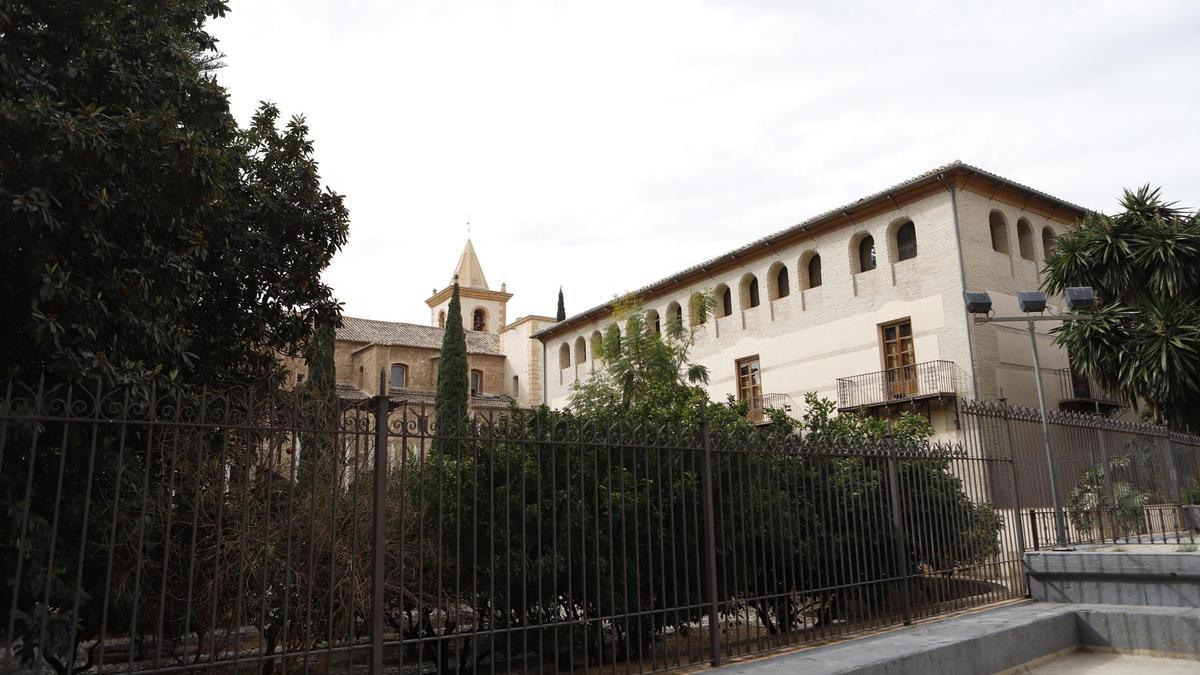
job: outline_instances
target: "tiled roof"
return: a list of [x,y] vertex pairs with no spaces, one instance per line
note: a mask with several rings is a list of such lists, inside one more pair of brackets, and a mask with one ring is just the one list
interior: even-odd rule
[[[402,403],[415,406],[428,406],[431,410],[435,403],[436,394],[432,391],[405,388],[407,389],[393,389],[389,391],[389,398],[396,403]],[[505,409],[509,407],[513,399],[507,395],[499,394],[481,394],[470,397],[469,405],[473,408],[500,409]],[[350,401],[361,401],[372,397],[369,394],[351,383],[338,382],[336,386],[337,395],[339,399]]]
[[[336,338],[340,340],[387,345],[416,347],[440,350],[443,337],[443,328],[407,323],[372,320],[343,316],[342,325],[336,331]],[[466,331],[467,353],[477,354],[503,356],[499,336],[488,332]]]
[[[813,216],[797,224],[755,240],[743,246],[644,286],[628,294],[635,296],[644,296],[696,273],[751,252],[833,216],[839,215],[873,201],[886,198],[893,193],[928,181],[954,170],[966,171],[1030,193],[1082,214],[1088,210],[1077,205],[963,162],[956,160],[948,164],[932,169],[902,182],[844,205]],[[567,318],[534,334],[534,338],[549,337],[575,323],[611,309],[611,303],[604,303]]]

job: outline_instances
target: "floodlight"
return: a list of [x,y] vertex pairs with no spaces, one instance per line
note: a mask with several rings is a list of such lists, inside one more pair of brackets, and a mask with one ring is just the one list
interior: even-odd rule
[[1044,312],[1046,308],[1047,300],[1045,293],[1038,291],[1022,291],[1018,293],[1018,304],[1021,311],[1025,313],[1040,313]]
[[1066,304],[1069,311],[1084,311],[1092,309],[1096,305],[1096,300],[1094,290],[1090,287],[1071,287],[1066,289],[1065,293],[1066,299]]
[[991,311],[992,306],[992,302],[987,292],[971,292],[967,291],[964,295],[967,311],[972,314],[986,314]]

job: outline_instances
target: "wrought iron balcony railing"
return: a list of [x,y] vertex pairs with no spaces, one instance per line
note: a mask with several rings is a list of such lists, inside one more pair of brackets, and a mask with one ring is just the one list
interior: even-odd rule
[[769,409],[782,409],[793,406],[792,398],[788,394],[772,393],[752,397],[749,402],[749,407],[747,413],[747,419],[753,422],[763,422],[767,420],[766,411]]
[[837,379],[839,410],[846,410],[899,403],[921,399],[957,396],[957,366],[953,362],[938,360]]
[[1053,370],[1058,383],[1061,408],[1086,412],[1106,413],[1121,407],[1125,407],[1128,403],[1127,399],[1119,393],[1110,390],[1084,375],[1069,368]]

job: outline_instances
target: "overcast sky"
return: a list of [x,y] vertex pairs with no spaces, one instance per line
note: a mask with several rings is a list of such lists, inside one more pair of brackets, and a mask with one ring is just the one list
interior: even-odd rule
[[325,275],[351,316],[427,323],[426,297],[447,284],[466,237],[466,220],[489,283],[514,293],[507,315],[553,314],[559,284],[571,315],[727,250],[957,158],[1089,208],[1112,211],[1121,188],[1150,182],[1189,207],[1200,199],[1200,2],[726,2],[425,2],[302,0],[232,0],[232,13],[211,25],[227,64],[217,75],[230,92],[235,115],[245,124],[259,99],[276,102],[285,114],[306,115],[325,183],[346,196],[351,215],[350,240]]

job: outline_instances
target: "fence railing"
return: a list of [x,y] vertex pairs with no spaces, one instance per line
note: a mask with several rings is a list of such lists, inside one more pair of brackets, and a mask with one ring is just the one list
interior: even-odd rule
[[837,379],[838,406],[841,411],[891,403],[900,403],[917,399],[942,396],[956,396],[958,391],[957,380],[957,366],[951,361],[929,361],[901,367],[841,378]]
[[1127,405],[1127,401],[1125,397],[1102,386],[1090,378],[1068,368],[1052,370],[1058,385],[1060,402],[1078,407],[1077,412],[1103,414]]
[[[1195,535],[1180,499],[1182,490],[1200,479],[1200,437],[1168,432],[1166,428],[1094,415],[1048,410],[1051,464],[1048,460],[1039,410],[1010,406],[1000,402],[962,401],[960,407],[966,438],[975,453],[1011,458],[1016,481],[998,482],[990,494],[997,508],[1020,510],[1025,542],[1032,548],[1056,546],[1060,544],[1195,543]],[[1058,542],[1058,515],[1053,508],[1056,488],[1066,542]]]
[[556,411],[514,412],[461,424],[432,420],[432,410],[392,404],[385,395],[332,407],[294,392],[190,392],[1,383],[0,393],[0,512],[7,537],[0,541],[5,584],[0,590],[0,671],[51,670],[58,672],[377,672],[667,670],[851,634],[1023,595],[1016,510],[991,501],[993,491],[1013,491],[1013,462],[956,445],[828,444],[771,435],[748,425],[712,428],[705,412],[658,426],[587,422]]
[[774,393],[769,393],[750,397],[747,418],[754,422],[761,422],[767,420],[767,410],[787,410],[795,405],[792,399],[788,394]]

